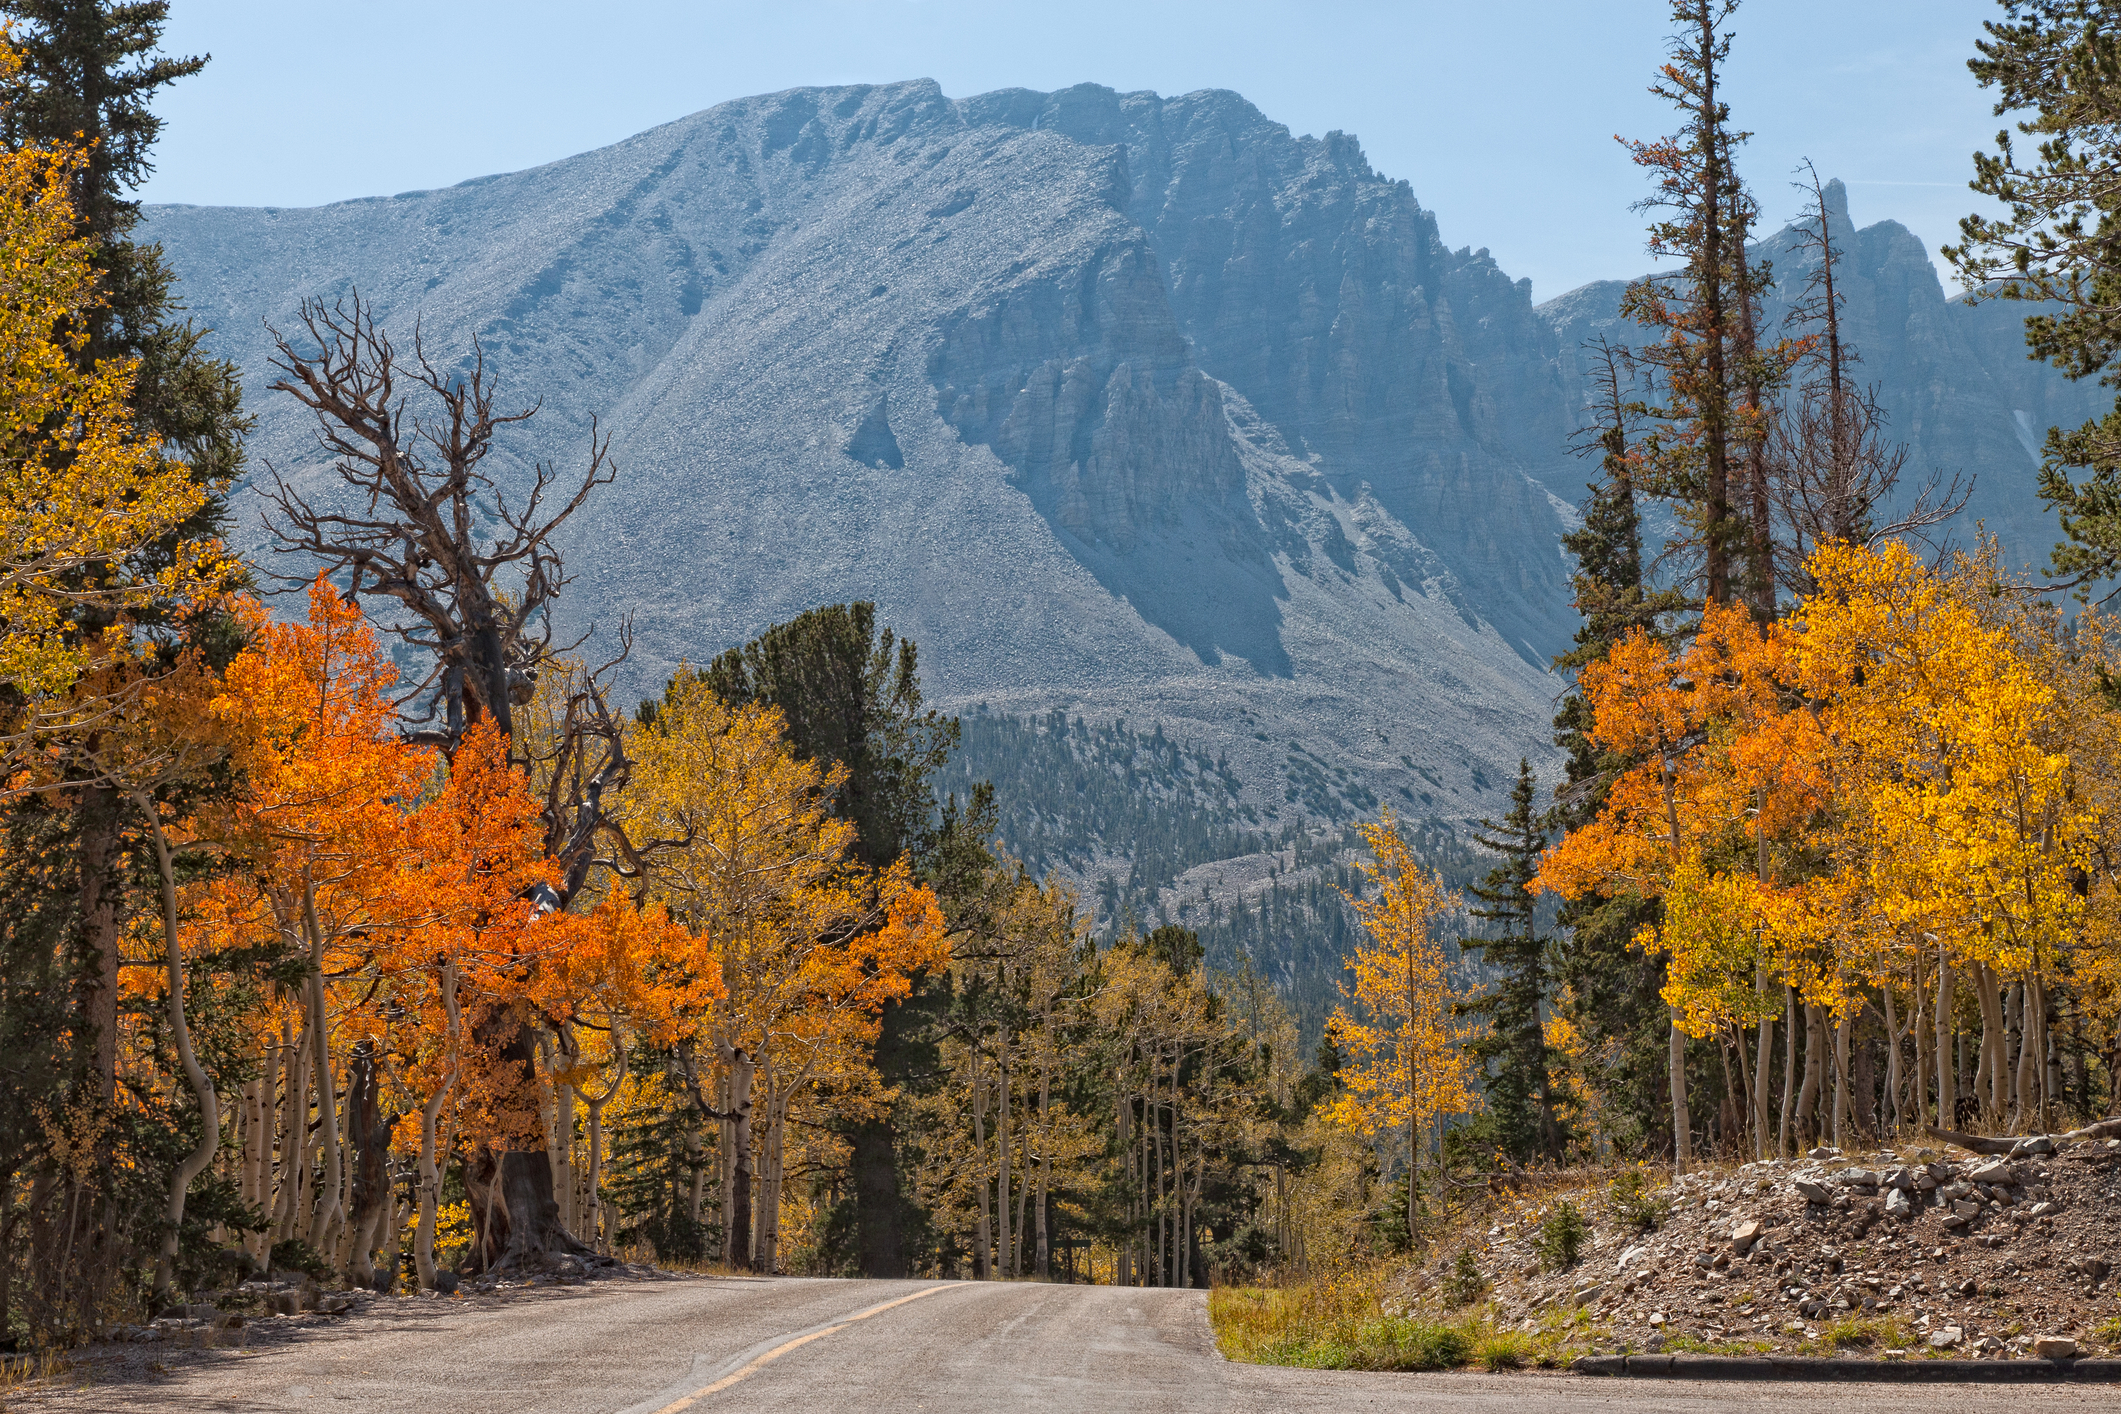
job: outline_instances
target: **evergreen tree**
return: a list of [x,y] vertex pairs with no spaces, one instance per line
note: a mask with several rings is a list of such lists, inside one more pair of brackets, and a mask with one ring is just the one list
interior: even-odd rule
[[[156,55],[168,6],[158,0],[18,0],[0,6],[15,67],[0,110],[0,140],[11,150],[70,143],[86,150],[69,194],[105,300],[87,319],[76,356],[84,370],[105,359],[138,361],[129,406],[138,437],[181,466],[209,495],[187,522],[100,571],[113,580],[145,580],[173,563],[182,544],[216,536],[227,519],[226,492],[240,471],[245,431],[237,369],[203,351],[205,332],[186,319],[158,247],[133,240],[139,206],[129,195],[151,171],[150,152],[162,126],[150,103],[162,87],[199,71],[207,60]],[[76,791],[11,803],[3,833],[39,851],[35,868],[14,870],[10,906],[0,924],[0,971],[17,981],[39,978],[40,1007],[12,1009],[0,1057],[5,1178],[33,1159],[49,1131],[20,1120],[25,1112],[87,1116],[116,1099],[120,943],[137,911],[154,906],[138,885],[149,869],[126,833],[129,805],[88,771]],[[38,1280],[24,1296],[34,1306],[42,1288],[68,1293],[61,1305],[39,1307],[30,1319],[40,1332],[93,1329],[127,1260],[125,1224],[96,1221],[115,1191],[90,1199],[96,1182],[46,1168],[36,1189],[44,1200],[27,1214]],[[162,1177],[191,1142],[168,1129],[159,1111],[120,1105],[98,1141],[98,1168],[112,1180],[167,1186]],[[164,665],[181,645],[205,650],[211,662],[226,662],[241,644],[233,620],[150,609],[133,620],[161,644]],[[105,610],[76,614],[84,638],[113,627]],[[187,1250],[205,1237],[186,1229]]]
[[[2084,0],[2005,0],[2003,20],[1987,22],[1969,68],[1982,87],[1996,90],[1996,114],[2031,112],[2015,128],[2038,145],[2022,155],[2007,128],[1996,135],[1997,152],[1975,154],[1973,189],[2005,205],[2007,215],[1964,217],[1960,243],[1943,250],[1974,299],[1999,298],[2031,302],[2038,310],[2024,320],[2030,356],[2050,362],[2074,380],[2098,375],[2106,385],[2121,387],[2114,359],[2121,350],[2121,222],[2115,219],[2110,174],[2121,155],[2121,34],[2111,5]],[[2040,494],[2059,514],[2066,541],[2053,549],[2049,573],[2088,594],[2089,586],[2121,575],[2121,400],[2111,412],[2076,428],[2049,428],[2040,475]]]
[[1757,433],[1746,407],[1753,280],[1744,245],[1755,211],[1731,163],[1732,149],[1747,136],[1732,129],[1722,86],[1732,35],[1719,29],[1737,9],[1737,0],[1671,0],[1674,35],[1651,92],[1679,110],[1679,130],[1664,139],[1627,142],[1633,160],[1656,176],[1656,191],[1637,206],[1665,213],[1649,227],[1650,253],[1682,262],[1676,272],[1646,277],[1627,288],[1621,307],[1622,315],[1663,335],[1635,353],[1659,375],[1662,427],[1647,442],[1643,459],[1656,493],[1680,501],[1699,561],[1700,598],[1722,604],[1745,585],[1744,563],[1752,532],[1745,508],[1748,449]]
[[777,706],[786,718],[788,739],[801,756],[844,766],[849,774],[835,803],[836,812],[860,830],[858,849],[866,863],[881,866],[928,845],[937,803],[928,779],[946,762],[960,735],[957,721],[922,709],[915,644],[876,626],[874,603],[860,602],[815,608],[718,657],[701,675],[718,695],[735,706],[759,700]]
[[[1637,930],[1657,918],[1657,904],[1636,896],[1589,895],[1564,902],[1556,918],[1562,936],[1556,977],[1563,1006],[1592,1053],[1602,1057],[1603,1074],[1590,1078],[1605,1097],[1607,1127],[1629,1148],[1667,1127],[1667,1009],[1662,1002],[1663,966],[1632,946]],[[1569,671],[1602,659],[1630,631],[1663,634],[1686,605],[1683,593],[1654,587],[1646,576],[1636,486],[1641,460],[1639,430],[1650,409],[1634,392],[1636,372],[1627,354],[1601,341],[1593,347],[1596,422],[1578,435],[1578,453],[1599,456],[1600,476],[1591,486],[1581,527],[1565,536],[1564,546],[1575,559],[1574,600],[1582,619],[1572,651],[1557,658],[1555,667]],[[1572,831],[1594,820],[1604,801],[1605,784],[1626,765],[1591,740],[1589,703],[1571,690],[1555,718],[1555,742],[1567,752],[1564,783],[1544,826],[1549,831]]]
[[1472,916],[1496,927],[1494,936],[1466,939],[1463,949],[1480,954],[1502,974],[1496,984],[1466,1011],[1489,1018],[1489,1030],[1468,1048],[1487,1073],[1485,1097],[1499,1147],[1517,1162],[1560,1158],[1564,1139],[1558,1119],[1551,1061],[1543,1026],[1549,995],[1549,940],[1540,934],[1533,886],[1549,833],[1535,808],[1537,787],[1527,759],[1522,759],[1509,810],[1502,822],[1484,820],[1474,842],[1500,856],[1500,861],[1470,893],[1482,906],[1471,910]]

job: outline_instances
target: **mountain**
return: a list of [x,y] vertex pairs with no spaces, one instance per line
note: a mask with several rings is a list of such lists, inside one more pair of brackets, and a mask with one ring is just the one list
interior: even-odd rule
[[[494,462],[519,487],[534,461],[580,462],[595,422],[612,436],[622,475],[570,529],[565,630],[635,624],[634,693],[814,604],[866,597],[920,646],[931,696],[980,718],[953,782],[1006,777],[1011,847],[1096,883],[1106,916],[1180,916],[1293,976],[1316,965],[1297,938],[1347,859],[1340,825],[1394,803],[1458,874],[1478,865],[1453,841],[1467,821],[1497,814],[1520,755],[1550,768],[1549,721],[1560,684],[1545,667],[1574,629],[1559,539],[1587,473],[1565,450],[1582,414],[1582,339],[1615,324],[1620,284],[1596,283],[1540,306],[1482,250],[1449,248],[1408,185],[1373,171],[1350,136],[1296,137],[1233,93],[1001,92],[952,101],[932,81],[785,92],[721,105],[584,156],[445,188],[308,209],[150,208],[146,217],[219,351],[240,363],[258,424],[252,460],[328,489],[311,430],[292,401],[271,392],[269,325],[290,331],[300,299],[361,293],[404,348],[417,330],[438,366],[466,366],[476,338],[510,395],[541,410]],[[2044,550],[2027,436],[2097,401],[2023,359],[2013,307],[1948,302],[1917,242],[1890,221],[1857,230],[1834,215],[1850,257],[1851,322],[1898,429],[1922,461],[1980,473],[1976,509],[2030,557]],[[1786,280],[1799,273],[1787,231],[1767,242]]]
[[926,82],[778,94],[726,104],[575,159],[448,188],[302,210],[153,207],[147,218],[220,350],[241,363],[259,423],[252,458],[321,485],[309,428],[290,400],[271,394],[267,324],[289,329],[299,299],[362,293],[403,343],[418,320],[433,359],[461,365],[475,336],[515,397],[543,402],[508,471],[582,456],[593,414],[613,436],[622,474],[570,537],[568,611],[582,627],[635,618],[637,689],[818,602],[865,596],[922,645],[931,689],[944,703],[1151,723],[1231,761],[1247,803],[1267,817],[1290,810],[1289,755],[1307,750],[1361,785],[1324,799],[1344,815],[1383,796],[1453,820],[1488,809],[1519,754],[1542,748],[1553,685],[1544,663],[1568,632],[1561,506],[1545,489],[1565,427],[1554,334],[1485,252],[1448,250],[1407,186],[1373,173],[1352,138],[1296,138],[1234,94],[998,93],[956,102]]

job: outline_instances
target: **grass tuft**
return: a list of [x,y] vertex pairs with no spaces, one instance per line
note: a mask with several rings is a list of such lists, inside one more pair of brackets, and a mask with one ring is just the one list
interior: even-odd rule
[[1522,1335],[1511,1331],[1482,1338],[1474,1343],[1473,1362],[1492,1373],[1520,1369],[1532,1355],[1532,1343]]

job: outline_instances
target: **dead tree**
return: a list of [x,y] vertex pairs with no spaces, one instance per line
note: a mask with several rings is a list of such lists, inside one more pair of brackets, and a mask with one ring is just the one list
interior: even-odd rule
[[[619,654],[596,670],[584,670],[552,645],[551,605],[569,581],[553,537],[596,488],[614,480],[608,442],[592,427],[586,468],[565,483],[543,462],[516,506],[483,469],[499,431],[534,417],[537,407],[497,412],[494,383],[476,340],[467,373],[437,370],[416,331],[406,367],[372,311],[357,295],[335,304],[307,300],[300,309],[301,344],[273,329],[279,378],[271,385],[311,409],[340,485],[330,497],[306,494],[273,467],[267,524],[280,545],[339,582],[350,597],[395,604],[384,630],[421,653],[426,666],[399,698],[407,740],[433,745],[452,758],[469,727],[490,716],[540,795],[545,852],[563,866],[559,889],[538,888],[537,901],[547,911],[567,908],[598,863],[637,878],[641,858],[605,805],[630,776],[620,717],[610,709],[606,682],[625,657],[631,638],[622,628]],[[466,1166],[466,1187],[476,1234],[468,1264],[474,1270],[540,1265],[561,1254],[593,1257],[562,1225],[541,1136],[521,1150],[482,1146]],[[525,1093],[536,1089],[536,1035],[562,1029],[523,1008],[498,1008],[478,1028]],[[538,701],[538,676],[548,670],[562,678],[546,699],[560,704],[523,722],[517,710]]]
[[[568,582],[553,536],[598,487],[614,480],[608,442],[592,427],[587,467],[564,500],[552,505],[558,475],[543,462],[517,508],[482,469],[500,429],[529,421],[539,409],[496,412],[495,387],[476,339],[469,374],[444,373],[431,363],[416,329],[411,369],[401,369],[392,342],[358,295],[335,304],[306,300],[298,314],[309,345],[301,349],[275,329],[274,390],[288,393],[316,414],[319,441],[345,489],[337,497],[311,499],[273,467],[267,523],[282,550],[296,552],[343,584],[348,596],[393,599],[402,611],[387,631],[430,657],[430,667],[401,700],[415,722],[440,724],[407,733],[452,755],[466,728],[485,713],[512,736],[514,708],[530,700],[539,666],[552,655],[550,605]],[[437,410],[429,417],[413,408],[408,390]]]
[[1957,514],[1971,496],[1972,480],[1932,471],[1911,501],[1882,518],[1880,512],[1897,488],[1908,460],[1908,450],[1885,436],[1886,415],[1873,387],[1858,384],[1852,373],[1861,356],[1842,334],[1844,295],[1838,284],[1840,255],[1834,244],[1823,186],[1811,163],[1804,163],[1808,181],[1798,184],[1811,193],[1810,219],[1798,225],[1799,249],[1812,251],[1818,259],[1786,322],[1806,340],[1801,382],[1771,428],[1769,450],[1778,509],[1789,530],[1777,577],[1795,594],[1811,594],[1817,587],[1804,567],[1814,550],[1834,542],[1870,547],[1891,539],[1929,540],[1931,532]]

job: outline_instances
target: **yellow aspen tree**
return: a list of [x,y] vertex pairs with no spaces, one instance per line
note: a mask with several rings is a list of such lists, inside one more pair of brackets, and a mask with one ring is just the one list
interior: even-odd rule
[[1388,808],[1378,823],[1358,826],[1374,857],[1362,865],[1375,893],[1348,897],[1367,935],[1350,960],[1353,982],[1342,986],[1347,1004],[1337,1006],[1329,1024],[1346,1057],[1342,1072],[1347,1094],[1334,1106],[1333,1117],[1343,1125],[1369,1136],[1391,1129],[1404,1131],[1408,1149],[1408,1221],[1410,1241],[1418,1231],[1418,1157],[1422,1128],[1437,1116],[1464,1113],[1471,1109],[1473,1063],[1463,1046],[1466,1028],[1456,1009],[1471,995],[1455,978],[1437,925],[1458,910],[1461,900],[1413,856]]

